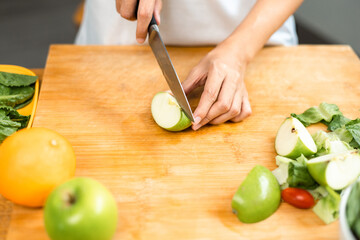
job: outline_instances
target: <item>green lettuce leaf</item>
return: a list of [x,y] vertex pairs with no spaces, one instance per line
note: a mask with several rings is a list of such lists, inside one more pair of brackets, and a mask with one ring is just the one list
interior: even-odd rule
[[14,107],[25,102],[30,99],[31,99],[35,92],[34,87],[29,86],[19,87],[8,87],[0,84],[0,105],[5,105],[9,106]]
[[337,128],[334,132],[339,138],[340,140],[344,142],[349,143],[353,140],[353,136],[351,134],[348,130],[347,131],[344,125],[343,127],[339,128]]
[[14,109],[10,107],[6,106],[0,106],[0,143],[7,137],[11,135],[18,130],[26,127],[29,120],[30,116],[25,116],[21,115]]
[[332,132],[327,132],[329,133],[319,130],[321,131],[318,131],[312,135],[314,141],[317,147],[317,153],[315,154],[316,158],[318,156],[334,153],[336,153],[345,152],[353,149],[347,142],[341,141],[340,137],[336,133]]
[[338,218],[339,214],[339,209],[340,201],[341,199],[339,194],[337,193],[332,189],[328,187],[325,187],[328,194],[326,197],[321,198],[313,208],[313,210],[318,217],[323,220],[324,223],[328,224],[334,221]]
[[308,171],[306,164],[307,159],[302,154],[296,161],[290,162],[289,161],[288,170],[288,175],[287,182],[289,185],[289,187],[301,188],[306,189],[314,189],[318,187],[319,185],[312,177]]
[[0,84],[5,85],[3,86],[13,87],[28,86],[34,84],[38,78],[37,76],[31,76],[27,75],[19,74],[4,72],[0,72]]
[[303,113],[302,114],[298,114],[292,113],[291,116],[296,118],[301,122],[302,122],[304,126],[308,126],[312,124],[320,122],[323,120],[326,122],[330,122],[335,115],[342,115],[337,105],[333,104],[329,104],[324,102],[319,105],[319,107],[315,106],[308,109]]
[[328,130],[332,131],[336,131],[334,130],[341,128],[351,120],[345,117],[341,114],[342,115],[338,114],[340,115],[335,115],[332,120],[328,125]]
[[278,155],[277,157],[276,155],[276,163],[278,167],[272,171],[273,175],[275,176],[279,184],[281,189],[284,189],[288,187],[289,186],[287,182],[288,176],[288,167],[290,162],[295,162],[295,160]]
[[[359,119],[352,120],[345,124],[345,129],[349,131],[353,138],[353,142],[354,141],[356,142],[356,146],[359,146],[360,144],[360,119],[358,118]],[[353,144],[355,144],[354,142]]]

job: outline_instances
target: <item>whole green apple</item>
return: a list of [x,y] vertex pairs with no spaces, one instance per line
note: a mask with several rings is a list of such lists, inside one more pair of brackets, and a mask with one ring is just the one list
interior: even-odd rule
[[232,200],[232,208],[234,212],[237,216],[239,220],[245,223],[253,223],[261,221],[265,219],[271,215],[276,211],[280,204],[281,196],[280,187],[274,175],[266,168],[262,166],[258,165],[253,168],[245,179],[240,186],[234,196]]
[[53,190],[46,201],[44,211],[44,221],[46,230],[49,236],[53,240],[106,240],[112,238],[116,230],[118,217],[117,204],[111,193],[101,184],[97,181],[90,178],[78,177],[70,180],[62,184]]

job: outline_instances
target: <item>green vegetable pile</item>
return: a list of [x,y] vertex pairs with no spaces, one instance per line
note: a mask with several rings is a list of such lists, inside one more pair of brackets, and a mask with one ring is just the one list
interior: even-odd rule
[[35,87],[34,87],[37,77],[33,76],[18,74],[4,72],[0,72],[0,143],[6,138],[18,130],[24,128],[27,124],[30,116],[23,116],[19,114],[16,110],[28,105],[31,101],[35,91]]
[[[318,106],[309,108],[304,113],[300,114],[291,113],[291,117],[298,119],[305,127],[319,122],[326,125],[328,132],[322,131],[321,130],[312,135],[317,151],[313,155],[305,157],[304,154],[294,159],[277,155],[276,162],[278,166],[273,172],[279,183],[282,189],[289,187],[301,188],[309,191],[315,199],[319,200],[312,210],[327,224],[333,222],[338,218],[339,212],[340,194],[342,190],[330,187],[331,184],[325,184],[318,179],[323,180],[323,175],[319,175],[313,171],[309,171],[310,167],[314,168],[315,163],[324,162],[322,166],[327,167],[327,163],[333,161],[332,167],[341,165],[345,161],[358,164],[353,166],[360,173],[359,165],[360,157],[358,149],[360,148],[360,118],[352,120],[344,116],[335,104],[322,103]],[[357,196],[356,202],[358,211],[356,217],[358,222],[351,222],[358,227],[355,231],[360,231],[360,206],[359,202],[360,196],[360,189]],[[331,181],[333,185],[334,183],[330,177],[325,181]],[[322,160],[326,158],[330,160],[326,163]]]
[[360,198],[360,182],[357,182],[353,187],[349,196],[346,209],[346,214],[348,223],[350,227],[350,228],[357,237],[359,240],[360,238],[360,202],[359,204]]
[[325,103],[320,103],[319,107],[315,106],[308,109],[303,113],[298,115],[293,113],[292,112],[291,116],[297,118],[306,127],[312,124],[320,122],[328,126],[328,130],[334,132],[337,137],[342,141],[348,143],[351,147],[356,148],[360,148],[360,118],[353,120],[348,119],[342,114],[337,105]]

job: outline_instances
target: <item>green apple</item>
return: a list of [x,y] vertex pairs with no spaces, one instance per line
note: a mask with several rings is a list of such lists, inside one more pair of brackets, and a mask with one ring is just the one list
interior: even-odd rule
[[276,136],[275,143],[275,148],[277,153],[282,156],[295,159],[303,154],[304,156],[308,156],[312,155],[317,152],[317,148],[315,143],[313,139],[310,134],[304,126],[297,118],[289,117],[283,122],[278,131]]
[[309,172],[314,179],[320,184],[324,186],[328,186],[334,190],[338,190],[343,189],[348,186],[355,181],[360,174],[360,156],[358,151],[354,150],[343,153],[329,154],[314,158],[308,161],[307,165]]
[[171,93],[167,92],[159,92],[154,96],[152,100],[151,109],[152,115],[156,123],[161,127],[169,131],[181,131],[191,126],[191,122],[182,109],[175,98]]
[[70,180],[62,184],[53,190],[47,199],[44,210],[44,221],[46,230],[49,236],[53,240],[80,240],[84,239],[89,240],[107,240],[112,238],[116,230],[118,217],[117,204],[111,193],[101,184],[97,181],[90,178],[78,177]]
[[269,217],[276,211],[279,206],[281,198],[281,194],[279,185],[277,180],[271,172],[266,168],[257,164],[250,172],[240,186],[234,196],[232,200],[232,207],[233,211],[237,216],[240,221],[246,223],[253,223],[261,221]]

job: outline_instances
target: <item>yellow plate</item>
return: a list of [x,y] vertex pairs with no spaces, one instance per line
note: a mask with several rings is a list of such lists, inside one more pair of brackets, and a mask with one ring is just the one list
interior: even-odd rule
[[[30,119],[28,123],[27,128],[30,128],[32,125],[37,105],[38,100],[39,88],[39,79],[38,79],[35,84],[35,90],[32,101],[26,106],[22,108],[17,110],[20,114],[25,115],[31,115]],[[36,74],[30,70],[26,68],[20,66],[10,65],[1,65],[0,63],[0,71],[5,72],[21,74],[27,75],[36,76]]]

